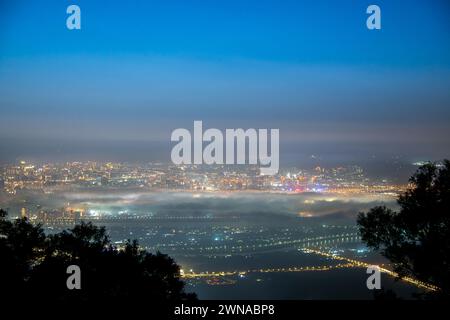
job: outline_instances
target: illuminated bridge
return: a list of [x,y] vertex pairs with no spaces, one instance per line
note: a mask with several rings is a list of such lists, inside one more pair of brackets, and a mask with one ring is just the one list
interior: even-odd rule
[[[325,271],[348,268],[362,268],[366,269],[373,264],[352,259],[321,251],[312,249],[304,249],[303,251],[307,253],[316,254],[333,260],[337,260],[341,263],[334,265],[310,266],[282,268],[266,268],[246,270],[236,271],[225,271],[205,272],[197,273],[193,272],[185,273],[182,269],[181,276],[186,279],[197,278],[201,278],[220,277],[241,275],[245,275],[249,273],[268,273],[291,272],[302,272]],[[402,277],[401,280],[422,289],[425,289],[431,291],[436,291],[440,289],[435,286],[410,277]],[[399,275],[395,272],[386,268],[382,263],[381,265],[377,265],[380,271],[387,274],[392,277],[398,278]]]
[[162,244],[152,247],[145,247],[149,250],[159,250],[168,253],[179,252],[184,254],[207,255],[214,255],[245,254],[283,250],[289,248],[305,248],[329,246],[346,243],[354,243],[362,241],[358,232],[352,233],[345,233],[330,235],[311,237],[299,239],[285,240],[273,240],[270,242],[249,244],[245,245],[223,245],[207,246],[203,247],[199,246],[193,246],[189,244]]

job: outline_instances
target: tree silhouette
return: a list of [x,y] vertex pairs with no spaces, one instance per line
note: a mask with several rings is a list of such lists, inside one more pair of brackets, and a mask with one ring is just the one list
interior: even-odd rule
[[[159,253],[153,254],[139,248],[137,241],[129,241],[120,249],[113,246],[103,227],[98,227],[90,223],[82,223],[69,230],[46,236],[41,225],[34,225],[25,218],[8,221],[6,212],[0,209],[0,281],[3,292],[13,299],[21,299],[24,295],[51,301],[105,301],[118,300],[122,302],[142,302],[161,305],[173,302],[194,300],[197,296],[184,292],[184,283],[180,279],[179,267],[170,256]],[[81,290],[69,290],[65,284],[69,275],[66,272],[68,265],[78,265],[81,270]]]
[[360,213],[357,220],[362,238],[369,247],[380,251],[387,258],[394,263],[395,270],[401,276],[411,276],[440,288],[436,296],[448,299],[450,295],[450,160],[444,160],[443,165],[439,167],[435,164],[428,164],[420,167],[410,179],[411,188],[398,197],[399,211],[395,211],[383,206],[372,208],[368,213]]

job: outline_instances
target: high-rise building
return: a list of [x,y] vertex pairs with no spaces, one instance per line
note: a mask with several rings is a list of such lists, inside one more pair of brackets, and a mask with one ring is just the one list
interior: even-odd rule
[[26,218],[27,216],[27,211],[25,207],[24,207],[22,208],[21,209],[21,218]]

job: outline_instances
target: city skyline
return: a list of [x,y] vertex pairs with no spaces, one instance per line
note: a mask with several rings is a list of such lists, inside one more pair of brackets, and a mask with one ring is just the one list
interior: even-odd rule
[[[353,284],[347,288],[336,282],[339,298],[357,299],[370,298],[371,294],[358,279],[367,267],[375,263],[382,268],[384,286],[395,289],[404,297],[414,292],[431,292],[438,289],[431,285],[409,277],[397,283],[392,280],[396,277],[391,265],[363,245],[354,219],[358,212],[380,204],[395,208],[395,198],[409,187],[405,184],[396,184],[386,180],[369,178],[360,166],[283,170],[276,176],[259,176],[258,166],[210,166],[159,164],[136,165],[117,163],[81,162],[36,164],[23,161],[2,168],[0,199],[3,207],[7,208],[10,219],[21,218],[35,225],[42,225],[46,233],[52,234],[81,223],[91,223],[105,227],[115,249],[122,250],[131,236],[138,239],[140,248],[153,252],[161,251],[176,259],[181,268],[180,276],[187,284],[187,290],[197,292],[201,299],[218,299],[241,298],[278,299],[291,296],[301,300],[312,296],[319,299],[336,298],[336,294],[327,290],[320,279],[334,281],[341,278]],[[277,290],[277,284],[292,281],[304,283],[306,277],[317,277],[314,283],[317,289],[312,292],[299,285]],[[261,292],[261,286],[268,287],[267,291]]]

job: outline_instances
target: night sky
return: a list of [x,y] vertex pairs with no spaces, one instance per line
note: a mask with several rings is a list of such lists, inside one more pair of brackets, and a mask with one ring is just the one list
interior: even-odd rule
[[[273,1],[112,1],[72,0],[42,1],[0,0],[0,162],[22,158],[73,159],[168,160],[170,156],[170,132],[181,127],[192,130],[193,120],[202,120],[205,128],[280,128],[281,159],[299,159],[314,154],[320,157],[353,160],[374,156],[385,157],[401,156],[411,160],[435,160],[450,156],[450,7],[449,1],[363,1],[359,0]],[[366,27],[366,7],[371,4],[380,5],[382,14],[382,30],[369,31]],[[66,29],[66,9],[72,3],[81,7],[82,30]]]

